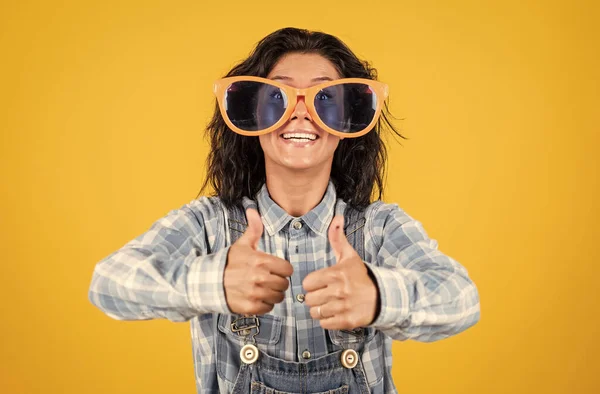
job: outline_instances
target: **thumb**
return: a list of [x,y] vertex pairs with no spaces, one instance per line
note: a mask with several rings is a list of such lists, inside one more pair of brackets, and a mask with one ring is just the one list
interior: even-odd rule
[[248,226],[242,237],[239,239],[243,242],[249,245],[254,249],[257,249],[259,241],[262,235],[263,231],[263,224],[259,214],[255,209],[250,208],[246,210],[246,215]]
[[346,253],[348,247],[352,248],[347,239],[344,232],[344,217],[340,215],[334,217],[329,227],[328,234],[329,241],[331,245],[336,257],[336,261],[339,263],[342,258]]

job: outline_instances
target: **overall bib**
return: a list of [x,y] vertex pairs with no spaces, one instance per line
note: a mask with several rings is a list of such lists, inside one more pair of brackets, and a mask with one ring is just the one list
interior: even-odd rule
[[357,393],[366,394],[370,392],[362,365],[360,361],[360,354],[352,349],[341,350],[306,362],[290,362],[275,358],[257,350],[253,345],[246,345],[242,350],[240,356],[242,363],[237,376],[233,390],[233,394],[244,394],[249,392],[255,394],[321,393],[338,394]]

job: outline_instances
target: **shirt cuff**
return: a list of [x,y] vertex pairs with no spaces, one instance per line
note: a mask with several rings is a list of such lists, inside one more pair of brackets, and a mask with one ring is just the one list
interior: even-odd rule
[[200,313],[217,313],[230,314],[231,312],[228,307],[226,300],[223,282],[223,275],[226,264],[229,247],[226,247],[215,253],[198,257],[191,262],[187,278],[187,295],[192,308]]
[[409,323],[409,308],[408,301],[409,299],[405,281],[401,273],[395,270],[384,267],[375,266],[371,264],[366,264],[376,280],[380,299],[380,313],[369,327],[378,328],[402,327]]

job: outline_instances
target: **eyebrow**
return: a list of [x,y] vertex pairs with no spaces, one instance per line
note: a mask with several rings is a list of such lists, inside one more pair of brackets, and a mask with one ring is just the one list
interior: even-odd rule
[[[277,75],[272,77],[269,79],[276,80],[281,80],[288,81],[293,80],[293,78],[286,76],[281,75]],[[329,77],[325,76],[320,76],[322,77],[317,77],[312,79],[311,82],[331,81],[333,81],[333,79]]]

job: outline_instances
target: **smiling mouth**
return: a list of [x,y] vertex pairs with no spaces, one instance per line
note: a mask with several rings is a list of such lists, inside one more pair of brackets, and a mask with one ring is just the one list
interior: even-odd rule
[[309,142],[317,140],[319,137],[318,135],[310,133],[301,133],[295,132],[297,133],[283,133],[281,136],[284,140],[298,142]]

